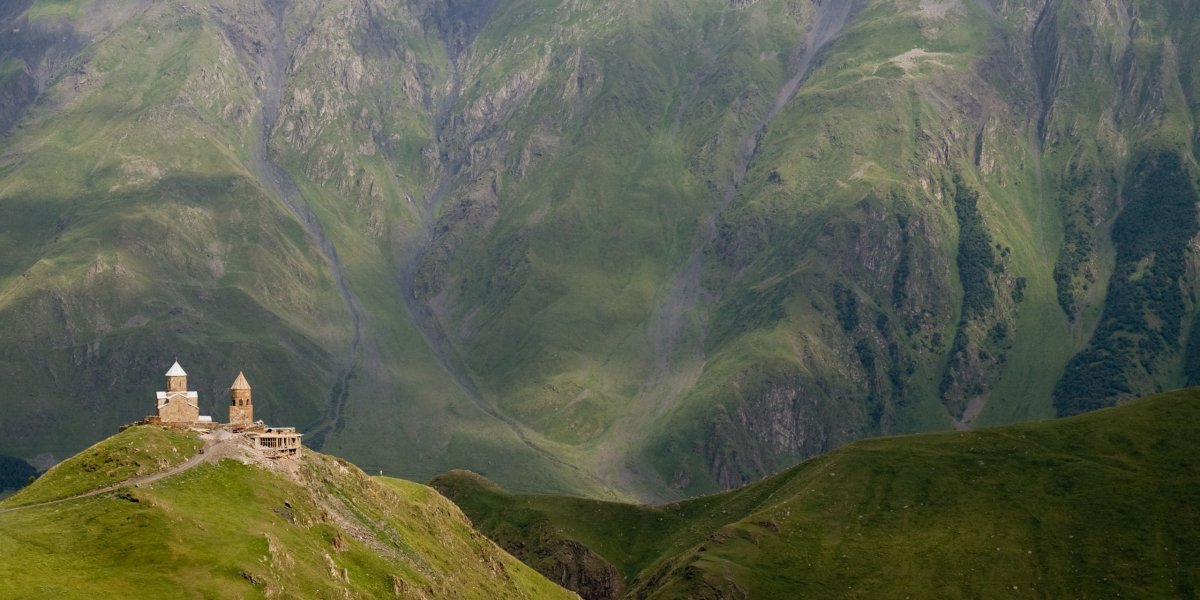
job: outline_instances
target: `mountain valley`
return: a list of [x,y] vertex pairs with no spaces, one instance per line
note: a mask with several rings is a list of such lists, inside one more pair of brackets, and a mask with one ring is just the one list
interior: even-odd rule
[[255,379],[260,413],[301,426],[311,444],[363,467],[422,481],[451,468],[470,469],[510,490],[656,502],[733,489],[855,440],[883,435],[980,427],[1072,415],[1200,382],[1200,328],[1197,324],[1197,112],[1200,108],[1200,24],[1188,0],[476,0],[116,0],[21,0],[0,5],[0,335],[0,453],[45,468],[143,415],[152,385],[173,356],[187,357],[205,413],[216,413],[238,368]]

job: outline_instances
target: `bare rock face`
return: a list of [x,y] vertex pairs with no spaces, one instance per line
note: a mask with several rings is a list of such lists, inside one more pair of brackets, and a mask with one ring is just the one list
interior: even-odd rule
[[22,14],[29,2],[14,2],[6,5],[0,17],[0,29],[4,34],[0,39],[0,99],[0,134],[4,134],[17,123],[30,105],[60,76],[75,77],[77,86],[81,67],[69,65],[73,58],[88,42],[92,32],[81,32],[71,23],[64,20],[42,19],[32,22]]
[[589,548],[573,540],[565,539],[550,547],[540,548],[535,551],[537,557],[531,561],[509,548],[505,548],[529,564],[543,565],[539,570],[554,582],[577,593],[586,600],[605,600],[619,598],[625,589],[624,580],[613,566]]
[[24,110],[36,97],[38,92],[36,82],[29,74],[22,69],[11,76],[0,89],[0,132],[6,131],[17,121]]
[[736,392],[714,409],[701,444],[704,473],[681,471],[675,474],[675,485],[686,490],[696,476],[709,477],[722,489],[733,489],[757,480],[801,458],[822,453],[861,436],[863,431],[875,428],[869,409],[853,401],[847,390],[852,388],[850,383],[814,378],[786,370],[776,373],[746,373]]

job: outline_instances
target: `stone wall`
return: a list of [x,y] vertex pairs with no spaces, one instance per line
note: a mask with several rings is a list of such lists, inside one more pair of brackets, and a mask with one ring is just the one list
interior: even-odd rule
[[170,397],[167,403],[158,409],[158,415],[163,423],[194,423],[198,421],[199,417],[199,408],[188,403],[185,395],[180,394],[175,396]]

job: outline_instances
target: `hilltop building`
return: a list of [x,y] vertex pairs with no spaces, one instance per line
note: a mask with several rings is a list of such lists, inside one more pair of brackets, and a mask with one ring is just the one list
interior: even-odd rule
[[243,430],[257,449],[269,458],[299,457],[301,449],[301,434],[296,432],[294,427],[266,427],[261,422],[255,423],[253,419],[252,390],[243,373],[240,371],[230,389],[231,400],[229,425],[237,430]]
[[268,458],[294,458],[300,456],[302,434],[296,432],[295,427],[268,427],[261,421],[254,421],[252,394],[252,389],[243,372],[239,372],[230,388],[229,424],[214,423],[210,416],[200,416],[198,392],[187,390],[187,374],[176,360],[166,374],[166,390],[157,392],[157,414],[146,417],[142,423],[181,427],[207,429],[221,429],[245,435],[252,445]]
[[248,426],[253,424],[252,390],[245,377],[243,372],[240,372],[231,387],[230,391],[231,397],[229,421],[231,425],[239,425]]
[[187,390],[187,374],[176,360],[171,368],[165,373],[165,391],[157,391],[157,421],[164,424],[181,424],[212,423],[211,417],[199,415],[198,392]]

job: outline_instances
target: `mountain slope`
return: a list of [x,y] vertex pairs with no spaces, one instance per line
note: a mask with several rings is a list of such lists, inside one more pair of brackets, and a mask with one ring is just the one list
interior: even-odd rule
[[254,450],[229,440],[210,445],[205,456],[223,454],[231,458],[213,459],[153,483],[144,482],[103,494],[80,498],[81,477],[92,477],[92,486],[129,480],[131,473],[151,473],[184,457],[192,457],[199,444],[194,434],[178,434],[147,427],[134,427],[57,466],[24,491],[0,504],[0,595],[7,597],[84,597],[161,598],[199,595],[223,597],[491,598],[573,598],[482,538],[454,506],[426,487],[400,480],[376,481],[337,458],[310,452],[295,464],[258,464],[252,460]]
[[1195,215],[1199,24],[1185,0],[856,0],[676,0],[656,3],[567,0],[282,2],[33,0],[4,9],[0,45],[0,212],[0,377],[26,395],[7,398],[0,422],[0,455],[66,454],[145,412],[140,401],[170,355],[194,364],[205,412],[217,413],[229,380],[240,369],[260,374],[266,413],[306,427],[314,444],[360,463],[423,478],[450,467],[472,468],[516,489],[664,500],[735,487],[850,441],[872,435],[979,426],[1076,413],[1185,384],[1197,376]]
[[[829,596],[868,597],[1013,595],[1017,597],[1194,597],[1200,573],[1194,504],[1200,497],[1200,473],[1195,459],[1200,392],[1189,390],[1164,394],[1079,417],[960,433],[928,434],[860,441],[736,491],[659,506],[631,505],[564,497],[510,494],[471,474],[456,472],[437,477],[432,484],[456,502],[493,540],[531,556],[551,556],[568,542],[581,545],[619,572],[627,585],[621,598],[696,598]],[[580,566],[564,560],[543,572],[555,578]],[[588,595],[586,587],[577,591],[589,598],[617,597],[616,593]]]
[[[2,172],[5,220],[0,328],[7,343],[0,357],[0,376],[29,394],[13,401],[2,425],[5,451],[19,456],[71,452],[120,424],[141,418],[164,356],[178,355],[188,364],[205,413],[219,413],[231,375],[244,368],[256,382],[264,415],[304,424],[317,445],[353,454],[357,461],[429,476],[448,462],[515,474],[522,464],[540,464],[529,486],[550,489],[593,489],[592,483],[519,438],[520,433],[472,400],[439,363],[406,313],[400,272],[422,230],[420,210],[402,198],[418,195],[437,173],[419,157],[435,126],[422,108],[443,76],[435,34],[423,32],[410,7],[354,4],[126,3],[102,7],[87,2],[41,3],[11,17],[17,37],[5,42],[27,67],[16,70],[36,78],[39,92],[6,137]],[[361,119],[385,119],[388,130],[365,134]],[[340,153],[349,146],[362,169],[356,172]],[[75,44],[68,49],[46,39],[64,35]],[[131,46],[146,50],[140,58],[127,60]],[[38,368],[26,368],[28,356],[39,356]]]
[[[434,250],[423,262],[421,290],[475,377],[505,411],[554,441],[567,444],[604,476],[651,497],[732,487],[852,439],[882,433],[986,424],[1077,412],[1071,397],[1088,398],[1089,409],[1182,383],[1184,329],[1194,309],[1187,293],[1195,258],[1180,241],[1195,237],[1194,113],[1193,19],[1180,2],[1092,3],[1046,2],[677,3],[586,11],[582,3],[519,3],[497,13],[460,60],[476,87],[458,101],[464,113],[443,135],[466,145],[447,160],[460,171]],[[1140,213],[1179,224],[1177,232],[1123,251],[1119,232],[1146,235]],[[1099,347],[1111,357],[1130,343],[1145,345],[1144,358],[1116,365],[1088,358]],[[1175,183],[1158,190],[1124,186],[1126,178],[1162,179],[1152,165],[1166,164]],[[532,13],[562,25],[548,29]]]

